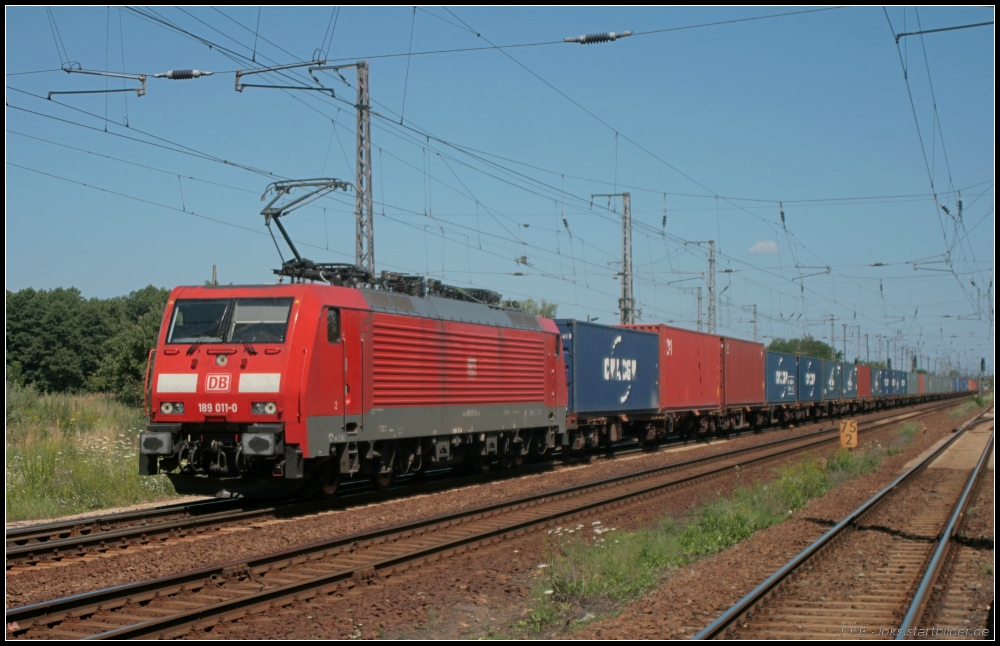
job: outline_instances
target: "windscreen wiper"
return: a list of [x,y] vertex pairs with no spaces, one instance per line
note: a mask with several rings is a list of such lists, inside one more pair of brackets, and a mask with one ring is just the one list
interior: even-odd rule
[[215,327],[210,331],[203,334],[190,346],[186,352],[188,356],[192,355],[205,339],[211,336],[216,336],[223,340],[221,332],[228,313],[229,305],[227,304]]

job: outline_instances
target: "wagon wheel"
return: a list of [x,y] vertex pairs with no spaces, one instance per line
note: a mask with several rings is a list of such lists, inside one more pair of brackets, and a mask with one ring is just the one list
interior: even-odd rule
[[390,471],[385,473],[375,473],[371,475],[371,482],[375,488],[381,491],[385,491],[389,489],[394,481],[395,475],[393,471]]
[[466,459],[465,467],[469,473],[475,475],[484,475],[490,472],[492,466],[490,461],[484,456],[472,456]]

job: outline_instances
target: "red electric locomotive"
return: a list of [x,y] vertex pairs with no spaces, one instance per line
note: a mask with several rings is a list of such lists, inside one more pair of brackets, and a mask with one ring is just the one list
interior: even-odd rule
[[464,462],[482,470],[493,464],[516,464],[530,454],[542,454],[565,441],[567,390],[559,330],[552,321],[472,301],[426,295],[298,282],[290,285],[178,287],[171,292],[147,378],[150,424],[140,439],[140,471],[144,474],[167,473],[180,493],[260,496],[304,490],[332,496],[342,476],[368,475],[377,487],[387,487],[395,475]]

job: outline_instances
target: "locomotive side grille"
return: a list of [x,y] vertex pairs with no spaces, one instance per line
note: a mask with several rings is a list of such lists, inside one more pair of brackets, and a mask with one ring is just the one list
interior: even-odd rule
[[472,331],[438,321],[400,319],[396,317],[376,315],[374,322],[373,407],[404,406],[520,403],[545,400],[546,362],[544,335],[494,327]]

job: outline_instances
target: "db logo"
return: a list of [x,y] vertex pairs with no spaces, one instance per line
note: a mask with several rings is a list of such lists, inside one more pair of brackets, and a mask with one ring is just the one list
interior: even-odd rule
[[230,390],[231,378],[231,374],[208,374],[206,381],[205,390],[208,392],[227,392]]

